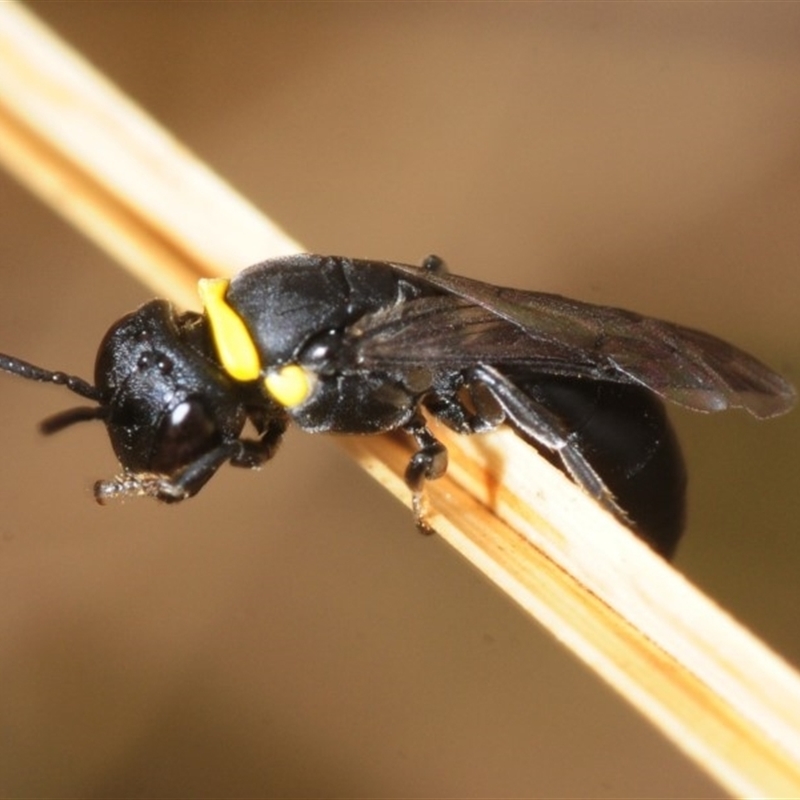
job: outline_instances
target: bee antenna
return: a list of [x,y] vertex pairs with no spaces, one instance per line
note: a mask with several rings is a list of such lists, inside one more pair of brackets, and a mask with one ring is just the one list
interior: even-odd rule
[[50,371],[36,366],[17,358],[0,353],[0,370],[31,380],[64,386],[74,393],[99,403],[103,400],[100,391],[94,386],[81,378],[58,371]]
[[78,422],[100,419],[105,419],[107,415],[107,409],[103,406],[95,407],[78,407],[59,412],[41,421],[39,425],[40,431],[47,436],[58,432]]

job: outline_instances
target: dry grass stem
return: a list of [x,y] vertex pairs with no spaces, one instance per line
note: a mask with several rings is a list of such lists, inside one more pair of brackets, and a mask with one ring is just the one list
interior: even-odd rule
[[[461,438],[441,432],[451,452],[451,472],[430,487],[431,522],[449,542],[614,687],[729,790],[741,796],[800,796],[800,680],[792,669],[580,492],[571,482],[508,432],[484,437]],[[155,290],[185,305],[196,304],[193,285],[199,276],[230,272],[256,261],[302,249],[248,203],[16,3],[0,4],[0,161],[19,179]],[[342,445],[396,496],[409,500],[402,476],[409,450],[392,437],[345,438]]]

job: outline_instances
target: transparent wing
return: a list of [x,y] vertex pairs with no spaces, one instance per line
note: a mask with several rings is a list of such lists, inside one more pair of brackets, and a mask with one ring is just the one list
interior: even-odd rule
[[554,295],[503,288],[453,275],[427,272],[409,266],[392,264],[397,271],[440,290],[444,294],[411,300],[387,311],[365,317],[353,328],[355,356],[360,364],[373,368],[406,365],[460,368],[474,363],[527,365],[533,372],[642,384],[666,400],[700,411],[715,411],[733,407],[744,408],[757,417],[769,417],[787,411],[795,402],[795,390],[787,381],[752,356],[713,335],[623,310],[589,304]]

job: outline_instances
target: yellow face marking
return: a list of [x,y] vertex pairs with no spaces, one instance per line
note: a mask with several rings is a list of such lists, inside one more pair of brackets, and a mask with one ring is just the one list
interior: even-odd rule
[[258,351],[243,321],[226,301],[225,296],[229,283],[227,279],[218,279],[201,279],[198,283],[198,290],[211,326],[212,337],[220,360],[226,372],[235,380],[244,382],[258,379],[261,367]]
[[287,365],[268,373],[264,380],[264,384],[269,394],[283,406],[289,408],[299,405],[309,396],[313,387],[314,374],[298,365]]

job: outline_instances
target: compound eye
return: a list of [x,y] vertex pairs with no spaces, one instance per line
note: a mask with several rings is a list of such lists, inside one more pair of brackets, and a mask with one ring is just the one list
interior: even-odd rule
[[180,403],[171,410],[168,417],[163,423],[155,439],[150,470],[168,475],[189,464],[218,445],[222,438],[218,425],[202,403],[196,399],[190,399]]

